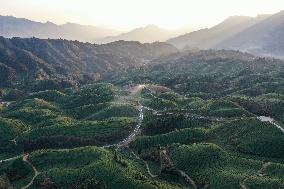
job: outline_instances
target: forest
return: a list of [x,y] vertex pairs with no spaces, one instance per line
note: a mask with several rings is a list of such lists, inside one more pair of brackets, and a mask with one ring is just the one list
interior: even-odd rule
[[[0,39],[2,43],[12,48],[15,43],[25,52],[35,59],[40,66],[53,65],[44,71],[53,71],[55,63],[42,62],[48,54],[37,54],[38,60],[33,54],[39,53],[30,44],[42,45],[51,50],[63,48],[71,50],[63,53],[70,53],[76,45],[91,51],[114,52],[117,57],[123,58],[130,47],[134,59],[139,62],[147,56],[151,58],[135,66],[121,62],[123,68],[110,62],[101,61],[113,71],[100,70],[103,77],[87,82],[75,77],[67,81],[67,75],[53,72],[48,76],[44,74],[27,74],[27,68],[23,73],[15,69],[17,74],[26,74],[28,79],[19,84],[15,78],[3,84],[0,90],[1,103],[0,108],[0,188],[23,188],[28,185],[31,189],[47,188],[96,188],[107,189],[116,188],[167,189],[198,188],[217,189],[284,189],[284,131],[283,105],[284,101],[284,62],[277,59],[256,57],[239,51],[215,50],[186,51],[178,52],[173,48],[159,44],[137,44],[122,42],[116,42],[107,45],[95,46],[62,40],[12,39]],[[164,50],[151,54],[158,46],[164,46]],[[75,56],[67,63],[76,67]],[[67,55],[58,55],[57,61],[64,62],[60,57],[65,59]],[[165,49],[174,51],[164,54]],[[80,54],[82,60],[88,56]],[[24,88],[26,82],[32,84]],[[265,121],[260,116],[270,118]],[[58,76],[52,80],[53,73]],[[142,46],[144,56],[140,53]],[[13,63],[19,63],[15,58]]]

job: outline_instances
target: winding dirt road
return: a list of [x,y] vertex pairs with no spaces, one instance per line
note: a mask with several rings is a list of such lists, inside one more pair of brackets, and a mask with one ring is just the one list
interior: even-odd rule
[[142,84],[138,85],[134,87],[131,89],[130,88],[131,92],[130,96],[134,96],[140,94],[142,91],[146,86],[147,85]]
[[[141,129],[140,128],[142,124],[144,118],[144,114],[143,109],[151,111],[155,112],[153,113],[158,115],[158,111],[152,109],[147,107],[143,107],[140,103],[138,107],[139,111],[138,122],[135,127],[133,131],[123,140],[115,144],[107,145],[103,146],[104,148],[115,147],[118,149],[125,147],[127,147],[130,143],[134,141],[139,134],[141,133]],[[195,189],[197,188],[197,186],[195,182],[183,171],[177,168],[172,161],[168,155],[166,151],[165,150],[163,155],[165,156],[170,163],[184,180],[188,183]],[[25,186],[20,189],[27,189],[33,185],[34,181],[39,174],[38,170],[35,167],[29,160],[29,154],[25,154],[23,157],[23,161],[30,165],[33,169],[34,175],[29,183]],[[141,92],[145,87],[145,85],[138,85],[130,89],[130,95],[125,97],[129,99],[140,94]],[[263,122],[268,122],[272,124],[278,128],[283,132],[284,132],[284,130],[281,126],[277,124],[275,120],[269,117],[261,116],[258,117],[258,119]],[[145,164],[147,171],[150,176],[150,177],[154,178],[158,176],[151,173],[148,163],[133,152],[132,153],[136,158],[137,159],[141,160]],[[262,169],[257,172],[258,177],[259,176],[263,176],[265,171],[266,167],[270,165],[269,161],[268,163],[263,164],[263,165]],[[18,156],[17,156],[3,160],[0,160],[0,163],[2,163],[14,160],[22,156],[22,155]],[[240,182],[240,185],[241,189],[247,189],[247,187],[244,183],[249,179],[247,178],[246,178]],[[192,114],[187,116],[191,116],[199,118],[206,118],[208,119],[209,117],[202,116]],[[216,118],[211,117],[209,118],[213,121],[225,121],[221,118]],[[17,140],[16,142],[17,136],[14,140],[9,140],[14,143],[17,147]],[[30,130],[26,131],[27,132]]]
[[29,158],[29,154],[25,154],[23,157],[23,161],[29,164],[32,168],[34,172],[34,176],[33,176],[31,181],[25,186],[20,189],[27,189],[31,186],[32,186],[33,183],[35,179],[39,174],[39,173],[33,164],[28,160]]
[[3,163],[11,161],[21,157],[21,155],[13,157],[7,159],[1,160],[0,159],[0,163]]
[[[268,166],[269,166],[273,163],[271,162],[265,162],[267,163],[263,163],[261,169],[256,172],[255,175],[256,176],[262,177],[265,176],[266,173],[265,172]],[[240,185],[241,189],[250,189],[246,186],[245,182],[251,177],[249,176],[247,177],[240,182]]]
[[[0,163],[2,163],[14,160],[20,157],[22,157],[22,155],[17,155],[19,156],[16,156],[2,160],[0,160]],[[17,146],[18,145],[17,140],[20,135],[18,136],[15,136],[17,137],[11,140],[8,140],[16,145],[14,146]],[[31,129],[30,127],[28,130],[24,131],[21,135],[22,135],[32,130]]]
[[135,127],[133,131],[131,132],[129,136],[128,136],[123,140],[117,143],[108,145],[102,146],[103,148],[116,147],[116,149],[117,149],[128,146],[131,142],[135,140],[138,134],[139,135],[141,133],[141,129],[140,128],[142,124],[144,117],[143,106],[141,105],[139,105],[139,113],[138,122]]
[[186,182],[194,188],[192,189],[196,189],[198,188],[194,180],[187,174],[186,173],[175,166],[174,163],[168,155],[167,150],[163,150],[160,152],[160,156],[163,156],[169,164],[170,166],[174,168],[176,172],[178,172],[181,177],[183,177]]
[[[115,144],[113,144],[102,146],[103,148],[116,147],[116,149],[117,149],[128,146],[131,142],[135,140],[138,134],[139,135],[141,133],[141,129],[140,128],[142,124],[144,117],[144,113],[143,111],[144,107],[139,103],[138,109],[139,109],[138,123],[136,125],[134,129],[130,134],[129,136],[128,136],[123,140]],[[131,97],[130,98],[135,96],[141,93],[141,92],[145,87],[145,85],[138,85],[130,89],[130,96],[127,97]]]
[[284,134],[284,128],[282,127],[278,124],[277,123],[273,118],[264,116],[258,116],[260,117],[256,117],[261,121],[264,122],[268,122],[272,124],[282,131]]
[[247,178],[246,178],[240,182],[240,185],[241,189],[249,189],[245,184],[245,182],[249,179]]
[[150,177],[154,178],[158,176],[159,175],[155,175],[151,173],[148,163],[144,160],[142,159],[136,154],[132,151],[132,153],[136,159],[140,160],[141,161],[145,164],[147,171],[150,176]]
[[261,177],[265,176],[266,173],[265,172],[268,167],[269,166],[273,163],[269,162],[265,162],[267,163],[264,163],[262,167],[257,173],[257,175]]

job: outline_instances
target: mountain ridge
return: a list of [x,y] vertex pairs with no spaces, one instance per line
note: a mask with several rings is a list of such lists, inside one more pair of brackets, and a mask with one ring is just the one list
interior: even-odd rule
[[284,58],[283,53],[283,40],[284,42],[283,34],[284,14],[284,10],[278,13],[271,16],[256,24],[237,34],[216,45],[214,48],[219,48],[230,49],[237,50],[235,49],[242,50],[248,52],[253,53],[260,56],[271,56],[282,59]]
[[167,42],[181,49],[187,46],[191,47],[195,47],[205,49],[209,49],[213,47],[217,44],[224,40],[261,21],[267,17],[267,15],[262,15],[257,17],[239,16],[232,16],[226,19],[222,22],[210,28],[206,28],[196,31],[192,32],[170,39],[167,40]]
[[169,38],[177,35],[181,32],[175,31],[167,30],[159,27],[155,25],[146,25],[148,26],[136,28],[128,32],[123,33],[116,36],[110,36],[100,39],[96,40],[97,43],[108,43],[121,40],[130,41],[138,41],[144,43],[149,43],[157,41],[161,41],[162,42],[167,40]]
[[40,22],[34,21],[24,18],[19,18],[12,16],[0,16],[0,35],[7,38],[18,37],[24,38],[35,37],[45,39],[49,38],[56,39],[62,38],[70,40],[78,40],[84,42],[94,42],[96,38],[101,38],[106,36],[111,35],[119,34],[120,32],[115,30],[106,28],[93,26],[89,25],[84,25],[72,23],[69,22],[61,25],[54,24],[54,23],[49,21],[45,22]]
[[168,40],[167,42],[175,46],[180,49],[192,49],[196,48],[203,49],[216,49],[237,50],[253,54],[257,56],[268,57],[273,57],[277,58],[284,59],[283,52],[284,54],[284,40],[283,36],[284,26],[284,11],[271,15],[259,15],[256,17],[250,17],[236,16],[230,17],[219,24],[210,28],[200,30],[193,32],[174,38]]
[[99,78],[106,77],[112,73],[130,67],[134,67],[142,64],[146,61],[165,55],[177,52],[178,50],[174,47],[166,43],[160,43],[144,44],[136,42],[119,41],[102,45],[57,39],[49,39],[27,38],[28,39],[16,38],[9,39],[0,36],[0,86],[10,86],[17,81],[18,82],[23,82],[23,80],[52,79],[61,79],[75,81],[82,80],[79,78],[86,77],[90,81],[96,80]]

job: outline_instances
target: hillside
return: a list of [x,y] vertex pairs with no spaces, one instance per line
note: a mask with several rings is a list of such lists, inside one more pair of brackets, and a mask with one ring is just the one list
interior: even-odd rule
[[181,49],[188,46],[189,47],[193,48],[208,49],[212,48],[223,41],[230,37],[231,37],[240,32],[260,22],[269,16],[270,15],[261,15],[255,18],[251,17],[239,16],[234,16],[230,17],[219,24],[211,28],[202,29],[198,31],[196,31],[180,36],[167,40],[167,42]]
[[214,27],[193,32],[174,38],[168,40],[167,42],[179,48],[187,48],[192,49],[196,48],[203,49],[216,49],[239,50],[245,52],[251,53],[258,56],[273,57],[283,59],[283,23],[284,13],[283,11],[273,15],[261,15],[254,18],[250,17],[243,17],[237,16],[228,18],[228,19]]
[[[229,50],[202,50],[194,52],[180,52],[165,43],[142,44],[137,42],[128,42],[120,41],[103,45],[96,45],[60,40],[18,39],[5,39],[6,55],[17,55],[22,51],[40,58],[41,62],[34,62],[50,65],[58,64],[63,66],[67,63],[76,68],[75,60],[82,61],[92,53],[96,57],[102,54],[103,61],[109,60],[109,53],[116,57],[127,57],[130,61],[118,65],[116,59],[111,65],[114,71],[99,81],[88,81],[92,83],[70,88],[58,85],[49,89],[37,88],[39,92],[25,93],[18,99],[8,100],[11,104],[0,107],[0,188],[69,188],[73,186],[81,188],[115,189],[119,188],[132,189],[182,189],[186,188],[231,189],[245,188],[256,189],[284,189],[284,156],[283,117],[284,97],[283,84],[284,62],[276,59],[254,57],[250,54]],[[1,94],[7,99],[10,88],[5,88]],[[23,58],[13,59],[14,64],[22,62]],[[40,48],[31,44],[45,45]],[[17,95],[15,91],[10,96]],[[135,59],[137,64],[133,65]]]
[[[203,97],[225,96],[229,94],[242,94],[256,96],[265,93],[278,93],[282,92],[283,82],[284,62],[276,59],[262,58],[256,57],[250,54],[238,52],[239,51],[217,50],[201,50],[201,51],[190,53],[184,52],[178,53],[153,60],[141,69],[142,68],[133,69],[125,75],[117,74],[114,80],[119,83],[119,78],[126,83],[158,83],[162,85],[190,95],[199,95]],[[125,76],[128,80],[124,80]]]
[[18,18],[10,16],[0,16],[0,35],[7,38],[18,37],[26,38],[35,37],[43,39],[51,38],[52,39],[59,39],[59,38],[71,40],[78,40],[84,42],[93,42],[97,39],[105,37],[111,35],[116,35],[121,32],[105,28],[92,26],[82,25],[77,24],[73,23],[68,23],[61,25],[57,25],[51,22],[41,23],[42,22],[37,22],[22,18]]
[[85,82],[84,80],[91,82],[105,77],[118,70],[123,70],[129,67],[134,67],[157,57],[177,52],[176,48],[165,43],[142,44],[138,42],[130,42],[120,41],[103,45],[99,45],[87,43],[82,43],[77,41],[57,40],[48,39],[48,40],[33,38],[28,39],[16,38],[9,39],[1,37],[0,40],[0,68],[1,75],[0,86],[10,86],[16,84],[23,84],[25,82],[37,80],[39,81],[51,79],[56,79],[74,82]]
[[214,46],[216,48],[232,49],[236,49],[256,54],[257,55],[267,56],[271,56],[283,59],[284,58],[283,53],[283,44],[284,40],[283,37],[284,11],[283,11],[271,16],[256,24],[236,34]]
[[243,186],[255,189],[282,189],[284,185],[283,174],[283,151],[284,147],[283,132],[273,124],[257,119],[263,112],[254,112],[257,105],[262,105],[265,109],[269,103],[276,108],[272,111],[267,109],[267,113],[274,112],[280,114],[283,118],[282,111],[272,104],[275,102],[283,104],[283,91],[277,95],[267,94],[254,97],[249,95],[245,97],[253,104],[250,108],[241,103],[245,96],[239,95],[228,96],[221,98],[202,98],[192,94],[186,89],[179,93],[173,89],[157,84],[138,85],[141,91],[134,93],[137,87],[123,86],[116,86],[112,84],[100,83],[79,88],[60,91],[45,91],[32,94],[3,110],[0,114],[0,121],[1,137],[0,155],[1,159],[0,170],[0,178],[2,186],[13,188],[21,188],[31,183],[31,188],[67,188],[71,185],[80,188],[109,188],[114,189],[118,187],[129,189],[138,188],[160,189],[205,188],[213,189],[220,188],[239,188]]

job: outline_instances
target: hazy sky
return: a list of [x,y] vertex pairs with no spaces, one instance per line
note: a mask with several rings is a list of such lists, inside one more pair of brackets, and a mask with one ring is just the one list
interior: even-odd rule
[[284,9],[284,0],[0,0],[0,15],[12,15],[18,17],[23,17],[34,20],[44,22],[48,20],[58,24],[69,22],[102,26],[106,26],[119,29],[130,29],[135,27],[144,26],[148,24],[154,24],[166,28],[193,27],[198,27],[211,26],[221,21],[227,17],[233,15],[243,15],[254,16],[265,13],[275,13]]

